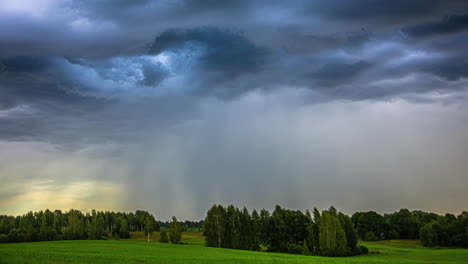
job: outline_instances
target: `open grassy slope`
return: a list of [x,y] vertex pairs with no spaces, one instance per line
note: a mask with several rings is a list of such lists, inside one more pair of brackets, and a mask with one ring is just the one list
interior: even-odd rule
[[391,263],[423,264],[434,263],[443,264],[468,263],[468,249],[429,249],[420,247],[415,241],[395,241],[371,243],[365,244],[373,250],[381,253],[363,256],[340,258],[314,257],[295,255],[222,249],[188,245],[178,245],[155,243],[148,243],[140,241],[62,241],[9,244],[0,244],[0,264],[9,263],[15,264],[20,263],[71,263],[168,263],[275,263],[321,263],[325,264],[332,263],[338,264],[343,263],[378,263],[382,264]]

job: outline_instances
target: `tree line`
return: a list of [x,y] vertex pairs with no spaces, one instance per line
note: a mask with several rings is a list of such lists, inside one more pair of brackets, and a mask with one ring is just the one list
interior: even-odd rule
[[174,217],[171,222],[156,221],[154,216],[148,212],[140,210],[131,213],[92,210],[92,213],[83,213],[73,209],[67,212],[46,210],[17,216],[0,215],[0,242],[23,242],[57,240],[127,238],[135,231],[144,232],[148,239],[153,231],[159,231],[161,226],[160,242],[181,243],[181,232],[195,232],[204,231],[207,246],[251,250],[263,250],[311,255],[342,256],[366,253],[366,248],[357,246],[357,240],[371,241],[393,239],[420,239],[424,246],[464,247],[468,249],[468,212],[464,212],[457,216],[452,214],[439,215],[434,213],[404,209],[388,214],[380,214],[372,211],[355,213],[350,217],[338,211],[333,207],[320,213],[317,209],[304,212],[291,210],[276,206],[272,214],[266,210],[249,212],[245,207],[241,210],[231,205],[226,207],[215,205],[207,212],[206,218],[201,221],[188,221],[180,222]]
[[[203,220],[199,221],[194,221],[187,220],[183,221],[179,221],[180,227],[182,232],[202,232],[203,230],[204,222]],[[170,230],[172,222],[173,221],[159,221],[159,224],[162,232],[163,231]]]
[[272,213],[264,209],[259,213],[254,209],[251,214],[245,207],[241,210],[232,205],[225,207],[215,204],[207,213],[205,220],[204,233],[207,246],[214,247],[254,250],[262,249],[274,252],[284,252],[296,254],[332,256],[346,256],[369,253],[365,246],[358,246],[358,236],[350,217],[338,211],[333,207],[320,213],[315,207],[312,215],[308,210],[304,213],[298,210],[291,210],[283,208],[277,205]]
[[352,220],[360,238],[365,241],[370,241],[392,239],[420,239],[423,245],[428,247],[441,246],[463,247],[468,248],[468,212],[463,212],[457,216],[450,214],[441,215],[420,211],[411,211],[407,209],[402,209],[394,213],[382,215],[372,211],[366,212],[357,212],[352,215]]
[[10,216],[4,215],[0,216],[0,242],[21,242],[44,241],[54,240],[105,239],[110,237],[115,238],[129,238],[132,231],[140,231],[149,234],[153,231],[159,231],[159,224],[149,212],[139,210],[130,213],[92,210],[92,213],[83,213],[78,210],[71,210],[65,213],[60,210],[52,211],[48,210],[36,212],[32,212],[19,216]]

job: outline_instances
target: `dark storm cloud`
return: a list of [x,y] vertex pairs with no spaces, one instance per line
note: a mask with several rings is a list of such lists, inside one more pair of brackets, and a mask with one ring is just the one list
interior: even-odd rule
[[[289,1],[121,0],[44,0],[34,7],[28,0],[3,0],[0,10],[0,181],[8,181],[16,186],[14,191],[1,194],[0,207],[4,208],[3,197],[30,192],[37,183],[50,178],[51,191],[85,181],[73,199],[81,199],[83,186],[110,186],[123,192],[103,197],[102,201],[114,201],[117,196],[130,209],[146,207],[167,216],[201,217],[207,205],[214,203],[236,203],[240,206],[268,207],[276,203],[294,207],[339,205],[350,211],[371,208],[379,200],[379,208],[394,209],[401,206],[439,208],[426,198],[427,192],[449,196],[442,188],[461,192],[466,182],[468,56],[465,51],[468,38],[466,1],[346,0]],[[466,203],[461,195],[459,200],[444,200],[440,207],[458,210]],[[11,203],[10,212],[23,202],[27,212],[36,196]]]
[[466,30],[468,29],[468,14],[461,15],[449,15],[443,18],[443,20],[439,22],[435,22],[405,27],[402,30],[404,33],[411,37],[417,38],[428,37],[435,35],[444,34],[454,33]]
[[[305,88],[318,93],[320,100],[349,99],[353,100],[384,99],[400,97],[411,98],[410,94],[436,91],[457,92],[462,89],[460,83],[467,75],[467,58],[462,48],[467,36],[467,18],[464,1],[375,1],[294,1],[286,6],[284,2],[222,1],[94,1],[77,0],[65,3],[54,1],[40,15],[2,10],[0,47],[1,63],[0,109],[7,110],[28,106],[30,122],[23,122],[42,129],[47,122],[33,122],[35,112],[52,116],[73,117],[90,114],[96,108],[104,120],[108,117],[100,109],[146,98],[153,100],[187,96],[195,101],[213,97],[231,100],[256,90],[271,91],[286,86]],[[129,114],[151,110],[136,104]],[[11,135],[20,129],[4,130],[4,135]],[[9,124],[20,124],[10,115]],[[117,127],[129,121],[116,121]],[[424,82],[424,78],[437,80],[430,83]],[[179,109],[174,107],[175,116],[179,116]],[[123,115],[119,119],[124,120],[131,117]],[[79,122],[92,122],[85,118]],[[403,82],[410,78],[410,85]]]
[[342,62],[340,63],[331,63],[323,65],[319,70],[311,74],[309,77],[313,80],[317,81],[319,85],[328,86],[335,86],[342,83],[351,81],[359,76],[359,74],[369,69],[372,65],[364,61],[359,61],[354,63],[348,64]]
[[318,1],[306,1],[305,4],[308,8],[304,10],[313,14],[321,16],[328,19],[349,21],[354,24],[356,21],[363,22],[374,22],[368,26],[372,27],[378,25],[389,24],[394,26],[403,23],[411,23],[419,20],[432,19],[441,14],[460,12],[460,9],[467,9],[466,2],[462,0],[455,0],[451,1],[439,0],[430,1],[422,0],[414,0],[410,1],[402,0],[389,1],[377,0],[323,0]]
[[164,32],[156,38],[150,49],[150,53],[159,54],[166,50],[174,52],[189,45],[194,45],[201,46],[202,52],[197,65],[208,71],[222,72],[227,75],[234,76],[245,73],[255,73],[261,65],[267,53],[265,49],[256,46],[249,40],[239,32],[235,32],[228,30],[223,30],[213,27],[204,27],[195,29],[181,30],[169,30]]

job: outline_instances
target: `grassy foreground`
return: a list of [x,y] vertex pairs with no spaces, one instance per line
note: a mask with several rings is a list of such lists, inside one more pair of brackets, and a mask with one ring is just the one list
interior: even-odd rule
[[372,250],[380,253],[363,256],[340,258],[333,258],[258,252],[211,248],[189,245],[178,245],[155,243],[148,243],[141,241],[124,240],[120,241],[59,241],[11,244],[0,244],[0,264],[9,263],[15,264],[20,263],[88,263],[216,263],[275,263],[279,264],[286,263],[364,263],[409,263],[413,264],[420,263],[468,263],[468,249],[429,249],[420,247],[416,241],[390,241],[371,243],[365,243]]

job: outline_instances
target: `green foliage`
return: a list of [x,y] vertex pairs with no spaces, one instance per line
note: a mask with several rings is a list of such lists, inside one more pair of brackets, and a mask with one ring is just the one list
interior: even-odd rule
[[168,232],[162,231],[160,233],[160,238],[159,242],[164,243],[168,243],[169,241],[169,239],[167,233]]
[[207,213],[205,220],[204,229],[204,235],[206,239],[206,245],[210,247],[221,247],[226,245],[225,239],[226,217],[224,208],[220,205],[213,205]]
[[360,245],[358,247],[358,251],[360,255],[367,255],[369,254],[369,250],[366,246]]
[[129,228],[128,223],[126,219],[122,217],[121,219],[120,217],[120,221],[119,236],[122,238],[129,238],[130,236]]
[[170,224],[171,231],[170,229],[169,238],[170,242],[174,244],[177,244],[181,242],[181,226],[176,217],[174,215],[172,218],[171,226]]
[[[154,229],[159,230],[159,224],[152,215],[144,211],[136,211],[136,213],[106,212],[100,212],[93,210],[91,214],[88,213],[84,214],[77,210],[71,210],[67,213],[60,210],[51,211],[47,209],[44,211],[32,212],[16,217],[0,215],[0,234],[9,234],[13,228],[22,232],[22,241],[30,242],[31,241],[68,240],[75,240],[82,239],[97,240],[107,236],[112,237],[118,236],[122,238],[129,238],[131,231],[135,231],[139,229],[143,230],[144,222],[147,218],[149,225]],[[140,217],[145,217],[145,219],[140,219]]]
[[[365,241],[374,241],[378,240],[377,233],[379,236],[383,233],[385,229],[385,217],[373,211],[368,212],[358,212],[352,215],[352,220],[360,238]],[[372,237],[368,237],[370,233],[374,235]]]
[[347,254],[355,255],[360,253],[359,252],[357,248],[358,242],[358,235],[356,230],[355,229],[350,217],[340,212],[338,215],[340,222],[341,225],[346,236],[347,246],[347,250],[346,248]]
[[78,211],[74,210],[70,210],[69,214],[68,215],[68,225],[65,229],[64,235],[65,239],[72,240],[84,239],[85,237],[85,228],[82,214]]
[[349,254],[349,250],[347,247],[346,235],[334,210],[329,211],[324,211],[321,216],[320,220],[319,229],[319,242],[321,255],[328,256],[344,256]]
[[310,255],[311,255],[310,249],[307,242],[307,239],[304,239],[302,250],[302,254],[307,256]]
[[329,211],[324,211],[325,216],[321,215],[316,208],[312,216],[309,212],[305,214],[300,211],[289,210],[277,205],[271,215],[264,208],[259,214],[254,210],[251,216],[246,208],[241,210],[231,205],[226,208],[220,205],[215,205],[210,208],[205,219],[204,234],[206,238],[206,245],[212,247],[219,247],[252,250],[257,250],[261,247],[269,251],[311,255],[343,256],[360,253],[357,247],[358,236],[350,217],[339,212],[332,206]]
[[303,252],[303,246],[299,245],[300,244],[291,243],[287,243],[287,253],[292,254],[302,254]]
[[26,237],[25,233],[21,230],[14,228],[15,229],[11,229],[8,235],[9,241],[10,242],[15,243],[20,242],[24,242],[26,241]]
[[420,230],[420,238],[423,245],[427,247],[433,247],[437,245],[438,243],[437,235],[434,229],[433,230],[433,226],[435,223],[434,221],[423,226]]
[[147,242],[150,242],[150,237],[152,233],[154,230],[154,226],[152,221],[150,217],[149,216],[145,216],[144,223],[144,232],[147,237]]
[[378,239],[374,232],[371,231],[367,231],[364,236],[363,239],[365,241],[377,241]]
[[0,243],[5,243],[9,242],[9,238],[8,235],[4,234],[0,234]]

